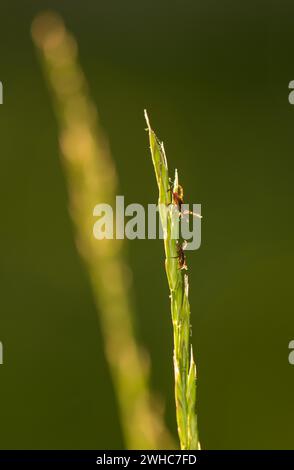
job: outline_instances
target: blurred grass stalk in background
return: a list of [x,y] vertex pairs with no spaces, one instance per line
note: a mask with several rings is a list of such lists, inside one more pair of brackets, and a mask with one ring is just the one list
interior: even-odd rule
[[125,261],[123,240],[96,240],[93,235],[93,209],[97,203],[108,203],[115,209],[115,199],[118,181],[115,169],[106,140],[100,127],[96,110],[89,97],[87,83],[77,60],[77,45],[72,35],[68,33],[60,17],[53,13],[43,13],[34,20],[32,27],[33,40],[38,49],[43,68],[52,93],[59,126],[61,155],[68,187],[70,212],[75,226],[77,247],[88,268],[97,305],[99,312],[106,353],[119,405],[122,426],[127,447],[133,449],[149,449],[172,448],[173,444],[162,418],[162,411],[149,392],[148,377],[148,363],[135,339],[129,295],[130,273]]
[[191,330],[190,319],[190,307],[188,297],[188,276],[182,272],[181,266],[179,266],[179,257],[181,246],[179,235],[175,236],[178,232],[180,213],[177,205],[172,203],[172,192],[177,194],[179,187],[177,169],[172,189],[170,184],[167,161],[163,145],[158,140],[150,125],[146,110],[145,116],[148,127],[151,153],[159,191],[159,201],[160,215],[163,228],[165,253],[166,257],[165,265],[170,292],[172,318],[174,337],[174,352],[173,356],[174,366],[176,411],[178,431],[181,449],[195,450],[200,449],[198,435],[196,409],[196,367],[193,357],[192,345],[190,345],[190,334]]

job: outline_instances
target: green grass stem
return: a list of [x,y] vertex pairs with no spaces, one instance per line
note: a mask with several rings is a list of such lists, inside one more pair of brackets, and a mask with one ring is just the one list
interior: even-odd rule
[[176,169],[173,187],[173,191],[170,190],[170,182],[167,161],[163,144],[157,138],[150,125],[146,110],[145,116],[148,127],[150,147],[159,193],[159,210],[164,232],[165,264],[170,293],[172,322],[173,326],[174,350],[173,355],[174,369],[176,413],[178,432],[181,449],[186,450],[196,450],[200,448],[198,436],[196,409],[196,367],[193,357],[193,351],[190,342],[191,327],[190,320],[190,306],[188,298],[189,287],[187,274],[183,274],[183,270],[179,268],[178,252],[180,240],[171,236],[176,231],[180,216],[178,208],[173,202],[171,193],[177,191],[178,185],[178,174]]
[[[78,62],[77,43],[65,27],[60,17],[52,13],[44,13],[36,18],[32,26],[32,36],[39,53],[45,76],[49,85],[55,107],[62,161],[69,194],[69,209],[75,228],[76,244],[88,270],[98,311],[104,342],[105,351],[117,398],[122,428],[127,449],[161,449],[173,447],[173,443],[164,424],[161,408],[150,392],[148,360],[136,338],[133,320],[133,314],[130,298],[130,281],[129,268],[126,261],[124,241],[113,239],[96,240],[93,235],[93,208],[100,203],[106,203],[114,207],[118,184],[117,174],[104,133],[100,125],[96,109],[89,95],[86,79]],[[96,424],[103,430],[103,423]]]

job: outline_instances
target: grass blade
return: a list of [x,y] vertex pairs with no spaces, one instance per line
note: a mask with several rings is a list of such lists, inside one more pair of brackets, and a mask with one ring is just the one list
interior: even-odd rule
[[[163,145],[157,138],[150,125],[146,110],[145,117],[148,127],[150,147],[159,193],[159,203],[164,206],[159,210],[165,236],[164,243],[166,257],[165,264],[170,292],[174,342],[174,352],[173,357],[175,381],[175,394],[177,425],[181,448],[182,450],[194,450],[200,448],[198,437],[196,409],[196,367],[190,342],[191,327],[190,322],[190,306],[188,298],[188,276],[179,268],[178,257],[178,249],[180,241],[171,236],[179,219],[179,212],[172,200],[172,191],[170,191],[170,184],[167,161]],[[176,169],[173,190],[178,190],[178,174]],[[177,211],[176,216],[173,211]]]
[[122,428],[124,433],[126,446],[130,449],[152,449],[169,448],[173,445],[169,434],[164,425],[160,411],[149,390],[147,362],[141,348],[136,339],[132,317],[133,313],[129,298],[128,273],[125,257],[123,240],[107,239],[97,241],[93,235],[93,207],[99,203],[107,203],[114,207],[118,181],[113,161],[93,103],[89,96],[87,83],[77,58],[77,43],[66,29],[60,17],[52,13],[44,13],[36,18],[32,26],[32,36],[39,53],[40,58],[52,95],[59,127],[59,137],[63,167],[68,188],[70,212],[75,228],[77,247],[88,269],[97,306],[104,340],[105,351],[118,401]]

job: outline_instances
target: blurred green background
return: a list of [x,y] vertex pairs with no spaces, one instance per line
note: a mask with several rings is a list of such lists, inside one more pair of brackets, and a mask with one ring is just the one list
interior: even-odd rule
[[[104,128],[107,132],[120,178],[120,193],[125,195],[126,202],[153,203],[158,199],[142,109],[147,108],[154,128],[164,141],[171,169],[178,166],[187,201],[202,203],[202,245],[199,251],[188,253],[194,346],[198,369],[198,409],[201,444],[206,449],[265,448],[294,448],[293,424],[294,367],[288,364],[288,343],[294,336],[293,261],[294,150],[293,127],[294,107],[288,103],[288,83],[294,79],[293,36],[294,6],[292,1],[175,0],[123,1],[65,0],[61,1],[3,0],[0,7],[0,78],[4,87],[4,104],[0,106],[1,202],[1,296],[0,339],[4,347],[4,365],[0,366],[0,449],[30,448],[111,449],[124,447],[113,389],[104,355],[99,323],[87,274],[75,248],[71,221],[68,214],[66,185],[59,157],[57,127],[50,98],[30,36],[30,24],[36,13],[49,8],[59,12],[78,41],[81,61]],[[152,387],[164,398],[168,425],[176,435],[173,391],[172,334],[162,241],[139,240],[127,243],[134,281],[138,334],[152,358]]]

